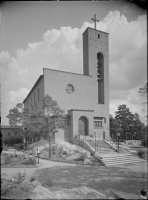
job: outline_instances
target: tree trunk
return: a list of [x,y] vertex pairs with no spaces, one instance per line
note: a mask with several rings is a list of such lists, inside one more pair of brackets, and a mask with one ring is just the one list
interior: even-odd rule
[[49,158],[51,158],[52,152],[52,147],[51,140],[51,136],[49,132]]

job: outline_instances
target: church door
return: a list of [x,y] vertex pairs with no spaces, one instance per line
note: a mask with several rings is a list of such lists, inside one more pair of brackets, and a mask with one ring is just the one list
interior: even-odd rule
[[84,117],[80,117],[79,120],[79,135],[88,135],[87,124],[87,119]]

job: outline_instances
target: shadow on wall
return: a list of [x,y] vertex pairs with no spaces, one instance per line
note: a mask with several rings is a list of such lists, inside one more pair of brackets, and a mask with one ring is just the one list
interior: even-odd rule
[[52,142],[55,143],[60,141],[71,142],[71,140],[70,129],[58,129],[58,132],[55,132],[52,136]]

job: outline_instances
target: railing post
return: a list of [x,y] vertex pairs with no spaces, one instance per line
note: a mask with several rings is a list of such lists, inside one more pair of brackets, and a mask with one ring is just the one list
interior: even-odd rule
[[95,153],[96,151],[96,131],[95,133]]

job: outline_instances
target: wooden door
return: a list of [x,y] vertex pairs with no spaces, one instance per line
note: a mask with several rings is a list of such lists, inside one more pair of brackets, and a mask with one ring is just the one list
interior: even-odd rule
[[84,117],[80,117],[79,122],[79,135],[87,135],[87,119]]

